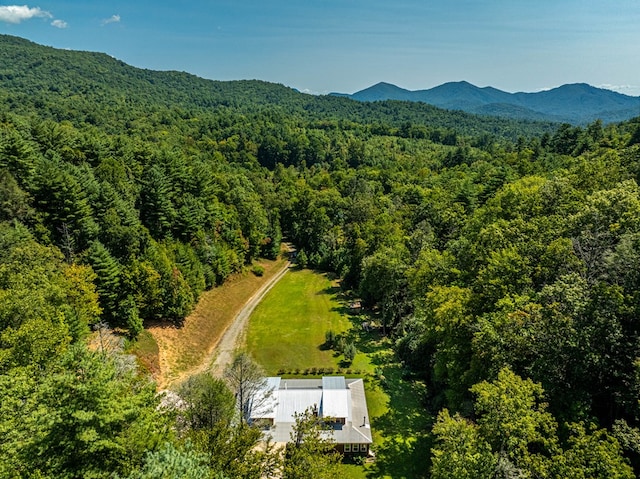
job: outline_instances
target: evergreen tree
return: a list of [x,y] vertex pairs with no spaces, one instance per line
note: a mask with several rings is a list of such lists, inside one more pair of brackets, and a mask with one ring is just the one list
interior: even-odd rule
[[176,217],[176,213],[172,199],[172,191],[169,180],[161,167],[157,164],[153,164],[145,171],[142,189],[140,196],[140,217],[151,233],[156,238],[164,238],[171,235]]
[[118,316],[118,309],[120,294],[120,281],[121,269],[119,264],[99,241],[94,241],[91,245],[88,256],[88,260],[96,274],[96,285],[100,303],[105,319],[113,326],[126,326]]
[[22,190],[13,176],[7,169],[0,169],[0,221],[8,221],[16,219],[21,222],[32,219],[35,214],[35,210],[31,207],[29,194]]
[[132,464],[141,463],[145,451],[153,449],[169,431],[167,422],[156,409],[155,389],[152,384],[140,383],[130,369],[124,369],[116,364],[115,359],[102,354],[89,352],[84,345],[78,344],[54,359],[49,367],[40,374],[33,374],[27,370],[16,369],[7,375],[0,375],[0,392],[4,400],[0,403],[0,458],[0,477],[15,477],[19,475],[67,478],[84,477],[106,477],[110,474],[127,472]]
[[144,464],[140,469],[133,472],[126,477],[126,479],[209,479],[226,479],[221,475],[214,475],[207,465],[207,458],[205,454],[196,451],[188,444],[183,450],[176,448],[176,446],[170,442],[166,442],[162,447],[157,450],[147,452],[144,459]]

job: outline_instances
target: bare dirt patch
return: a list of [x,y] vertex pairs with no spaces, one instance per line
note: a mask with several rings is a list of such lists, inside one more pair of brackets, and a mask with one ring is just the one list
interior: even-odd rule
[[159,389],[163,389],[211,366],[216,354],[216,349],[225,332],[246,304],[260,288],[269,283],[271,279],[288,266],[288,259],[284,257],[274,261],[265,260],[258,263],[264,268],[264,275],[259,277],[248,271],[229,278],[222,286],[203,293],[195,309],[185,320],[182,326],[178,327],[166,322],[151,323],[147,328],[155,340],[158,346],[159,371],[154,375]]

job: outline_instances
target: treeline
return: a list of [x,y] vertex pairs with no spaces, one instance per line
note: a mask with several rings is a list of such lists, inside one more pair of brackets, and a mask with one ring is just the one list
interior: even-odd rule
[[133,337],[142,329],[142,319],[164,319],[179,323],[190,310],[202,291],[219,283],[258,256],[273,257],[278,253],[280,240],[278,217],[270,214],[260,192],[242,168],[231,168],[219,153],[201,152],[186,144],[176,144],[174,134],[169,140],[145,141],[133,135],[107,135],[94,128],[79,130],[66,123],[4,115],[0,132],[0,175],[3,203],[0,219],[25,224],[40,244],[57,246],[67,262],[91,266],[96,275],[96,286],[100,296],[101,318],[114,327],[127,328]]
[[413,130],[413,134],[440,134],[444,136],[452,131],[459,135],[474,136],[487,135],[515,140],[518,136],[540,135],[555,130],[555,125],[550,123],[508,120],[495,117],[480,117],[457,111],[451,112],[424,104],[393,101],[365,104],[344,98],[302,94],[291,88],[261,81],[210,81],[182,72],[161,72],[134,68],[105,54],[62,50],[42,46],[17,37],[0,34],[0,99],[12,113],[31,114],[57,121],[71,121],[76,127],[83,123],[93,124],[113,133],[121,133],[135,127],[140,110],[164,123],[172,122],[170,116],[177,115],[187,119],[214,113],[218,116],[239,113],[250,116],[257,112],[277,112],[285,116],[303,118],[305,122],[322,121],[340,121],[346,124],[375,124],[377,128]]

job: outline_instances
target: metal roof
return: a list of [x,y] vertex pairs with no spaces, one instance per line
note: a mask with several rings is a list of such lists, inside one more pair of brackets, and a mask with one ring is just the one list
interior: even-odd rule
[[295,423],[295,413],[299,414],[310,408],[315,407],[319,409],[322,401],[323,393],[322,389],[280,389],[278,392],[278,405],[275,419],[276,423],[283,422]]
[[347,390],[345,378],[342,376],[324,376],[322,379],[322,386],[323,390],[338,389]]
[[320,412],[321,416],[335,418],[343,418],[347,419],[351,417],[350,413],[351,399],[350,391],[345,388],[344,390],[339,390],[333,389],[323,390]]
[[278,391],[280,387],[281,379],[280,377],[268,377],[263,388],[252,398],[251,411],[251,418],[254,419],[262,418],[275,419],[278,402]]
[[251,415],[255,419],[262,417],[274,419],[274,426],[268,433],[275,442],[286,442],[290,440],[290,434],[295,423],[295,414],[316,406],[321,416],[345,419],[345,424],[336,423],[327,434],[331,434],[337,443],[372,443],[372,437],[363,383],[362,379],[346,379],[342,377],[325,377],[321,379],[293,379],[267,378],[267,388],[273,388],[273,397],[268,400],[273,409],[267,412],[258,411],[261,415]]
[[267,377],[266,380],[267,389],[273,391],[280,389],[281,379],[280,377]]

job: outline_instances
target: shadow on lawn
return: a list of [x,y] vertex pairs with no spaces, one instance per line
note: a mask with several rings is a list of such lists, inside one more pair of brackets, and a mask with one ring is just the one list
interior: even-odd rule
[[335,295],[341,305],[332,309],[348,318],[352,324],[352,328],[344,335],[345,341],[354,343],[359,354],[367,354],[376,369],[376,374],[366,376],[366,388],[375,393],[376,388],[381,389],[388,398],[387,411],[380,416],[371,418],[373,430],[384,439],[374,446],[376,461],[365,469],[369,478],[389,477],[394,479],[427,478],[430,465],[430,450],[433,445],[433,441],[430,431],[434,420],[428,413],[425,405],[426,389],[423,383],[409,373],[395,357],[392,340],[384,336],[379,328],[372,328],[364,325],[378,324],[380,320],[377,312],[359,310],[356,314],[346,303],[347,298],[338,287],[330,287],[321,293]]
[[336,296],[341,292],[341,288],[338,286],[330,286],[322,290],[316,292],[316,295],[320,295],[327,294],[332,296]]
[[349,333],[349,339],[354,341],[359,352],[369,356],[376,372],[367,378],[366,387],[375,392],[376,388],[381,389],[388,398],[387,411],[380,416],[372,418],[372,426],[383,439],[380,443],[373,445],[377,460],[367,468],[367,476],[371,478],[388,477],[395,479],[428,477],[430,450],[433,444],[430,431],[434,421],[426,409],[426,387],[418,378],[414,377],[402,365],[395,356],[392,340],[382,335],[379,330],[365,330],[360,326],[364,315],[350,316],[354,326]]
[[388,354],[383,355],[375,354],[374,363],[380,363],[377,368],[378,376],[370,382],[369,387],[380,387],[389,396],[388,409],[382,416],[373,419],[373,426],[384,438],[381,444],[375,445],[376,461],[368,470],[368,476],[373,478],[387,476],[393,478],[419,478],[428,477],[430,450],[432,446],[432,438],[430,434],[432,422],[424,406],[426,390],[422,383],[405,376],[405,372],[400,363],[387,361],[393,360],[393,356]]

